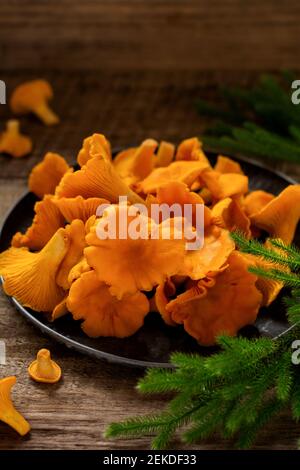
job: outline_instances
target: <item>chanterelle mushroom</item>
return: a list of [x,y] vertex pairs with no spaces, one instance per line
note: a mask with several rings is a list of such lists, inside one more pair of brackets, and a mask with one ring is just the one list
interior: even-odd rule
[[49,107],[47,102],[53,98],[53,91],[51,85],[45,80],[39,79],[20,84],[14,91],[10,100],[10,106],[12,111],[16,114],[21,114],[34,113],[47,125],[53,125],[59,123],[59,118]]
[[59,365],[51,359],[51,354],[49,350],[45,349],[41,349],[37,354],[36,360],[32,362],[28,368],[28,372],[31,378],[37,382],[46,383],[51,383],[53,384],[58,382],[61,378],[62,373]]
[[13,157],[18,158],[22,157],[30,153],[32,149],[32,142],[30,138],[20,133],[19,124],[19,120],[9,120],[6,125],[6,129],[0,136],[0,152],[4,152]]
[[0,379],[0,420],[8,425],[14,429],[22,436],[26,435],[30,430],[30,425],[24,418],[15,408],[12,401],[11,396],[11,388],[15,385],[16,381],[16,376],[6,377],[7,378]]

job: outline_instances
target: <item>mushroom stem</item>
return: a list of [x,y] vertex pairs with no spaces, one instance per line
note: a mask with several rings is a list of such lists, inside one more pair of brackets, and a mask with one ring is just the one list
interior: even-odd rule
[[28,422],[24,418],[15,408],[13,404],[10,396],[12,387],[16,384],[16,377],[12,376],[0,380],[0,420],[10,426],[22,436],[26,435],[30,430],[30,426]]
[[17,135],[19,134],[20,128],[19,121],[15,119],[10,119],[12,120],[8,120],[6,124],[6,128],[7,132],[9,132],[12,136],[12,134]]
[[37,357],[37,362],[36,371],[38,376],[46,378],[52,378],[54,373],[55,373],[54,368],[51,361],[50,355],[50,351],[46,349],[42,349],[38,352]]
[[34,111],[34,112],[44,123],[45,124],[50,126],[56,124],[60,121],[59,120],[58,116],[48,107],[47,103],[40,103],[39,105],[35,106]]

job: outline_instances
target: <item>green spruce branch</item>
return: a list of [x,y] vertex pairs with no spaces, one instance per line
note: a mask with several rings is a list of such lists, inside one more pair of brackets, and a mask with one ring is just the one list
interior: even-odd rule
[[149,369],[144,378],[139,381],[137,388],[140,393],[146,395],[162,394],[173,395],[163,411],[153,415],[134,417],[124,422],[111,424],[105,432],[106,438],[130,438],[153,434],[152,449],[166,448],[178,431],[183,441],[192,444],[217,433],[226,438],[234,438],[238,448],[247,448],[251,446],[261,428],[284,408],[289,408],[295,421],[300,420],[300,369],[291,362],[292,351],[291,346],[294,340],[300,338],[300,308],[299,304],[300,292],[300,252],[296,247],[284,245],[280,240],[272,240],[268,248],[255,241],[248,241],[239,232],[231,235],[241,251],[255,255],[274,263],[278,268],[272,271],[259,269],[259,275],[276,279],[282,274],[281,281],[292,288],[290,297],[285,301],[289,320],[294,327],[276,340],[262,338],[250,340],[243,337],[232,338],[225,336],[218,337],[219,352],[208,357],[192,354],[174,353],[171,358],[175,370],[157,369]]
[[271,76],[263,76],[257,85],[249,89],[222,87],[220,91],[221,104],[215,105],[204,100],[199,100],[196,104],[199,113],[216,120],[216,124],[211,126],[201,138],[206,147],[219,152],[284,160],[300,163],[300,107],[293,104],[291,100],[291,83],[294,78],[292,74],[286,72],[282,74],[281,81]]

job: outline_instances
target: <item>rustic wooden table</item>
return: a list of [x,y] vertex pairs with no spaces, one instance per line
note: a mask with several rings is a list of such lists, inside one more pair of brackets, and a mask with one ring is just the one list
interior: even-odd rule
[[[43,3],[32,0],[17,0],[6,2],[0,0],[0,34],[1,80],[5,80],[9,93],[17,83],[41,76],[48,78],[55,88],[54,106],[61,118],[61,124],[55,128],[45,128],[33,118],[21,118],[22,130],[32,136],[35,146],[32,156],[19,161],[0,156],[0,219],[26,188],[26,178],[33,165],[49,150],[60,152],[70,163],[74,161],[83,138],[96,131],[104,132],[115,146],[129,145],[146,137],[162,138],[177,142],[184,137],[200,134],[205,123],[195,112],[193,104],[195,96],[213,96],[215,85],[231,82],[243,83],[262,72],[284,68],[299,69],[298,59],[300,24],[300,5],[298,0],[286,2],[254,0],[248,3],[243,0],[105,0],[49,0]],[[139,396],[134,387],[143,371],[118,367],[89,359],[54,343],[42,335],[18,315],[5,296],[0,294],[0,338],[7,344],[7,366],[0,366],[0,377],[14,374],[19,378],[13,393],[15,403],[32,424],[32,431],[26,439],[18,438],[14,432],[0,422],[0,449],[136,449],[149,448],[150,438],[131,441],[108,441],[103,438],[103,430],[112,421],[161,409],[164,405],[163,399],[147,399]],[[55,386],[38,385],[31,382],[25,369],[40,347],[49,347],[64,370],[63,382]],[[256,448],[293,449],[297,446],[298,429],[287,414],[283,414],[261,433],[256,444]],[[232,443],[215,437],[194,447],[200,449],[219,449],[232,448]],[[9,116],[8,106],[0,106],[0,130]],[[299,169],[283,166],[283,170],[300,176]],[[179,440],[175,440],[173,448],[183,448]]]

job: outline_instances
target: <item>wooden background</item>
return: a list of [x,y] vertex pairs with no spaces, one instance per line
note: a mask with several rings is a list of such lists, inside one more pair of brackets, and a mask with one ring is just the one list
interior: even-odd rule
[[[300,5],[298,1],[254,0],[201,1],[197,0],[98,0],[45,0],[0,0],[0,79],[5,80],[9,94],[16,84],[28,79],[42,77],[48,78],[56,91],[53,106],[61,117],[61,124],[55,128],[44,128],[34,117],[21,118],[22,129],[34,139],[34,150],[31,156],[19,161],[0,155],[0,219],[26,188],[26,176],[34,164],[49,150],[61,152],[70,162],[74,161],[83,138],[96,131],[105,133],[114,146],[129,145],[146,137],[170,139],[176,142],[185,137],[199,134],[205,128],[206,120],[195,113],[194,101],[197,96],[214,97],[216,86],[226,83],[249,84],[262,72],[287,68],[299,70],[298,45],[300,38]],[[147,399],[138,395],[134,387],[142,371],[109,365],[83,357],[45,338],[16,313],[2,293],[0,299],[0,338],[7,343],[7,366],[0,366],[0,377],[14,374],[19,378],[13,395],[16,404],[32,424],[31,436],[22,439],[0,422],[0,449],[128,449],[149,448],[150,438],[131,441],[105,441],[103,431],[111,421],[160,409],[165,405],[161,398]],[[296,449],[300,429],[291,420],[288,414],[284,414],[269,425],[259,436],[255,448]],[[48,347],[62,367],[65,377],[60,384],[53,386],[33,384],[27,375],[26,368],[40,347]],[[232,442],[213,438],[192,448],[203,449],[232,448]],[[0,129],[11,115],[8,106],[0,106]],[[283,165],[283,169],[294,176],[300,174],[299,169]],[[175,448],[183,448],[178,439],[171,445]]]
[[294,67],[297,63],[300,28],[299,24],[300,6],[298,0],[148,0],[8,0],[1,0],[0,25],[1,69],[29,68],[39,71],[46,68],[81,70],[94,70],[111,68],[126,70],[225,70],[229,72],[255,70],[263,71],[283,67]]

